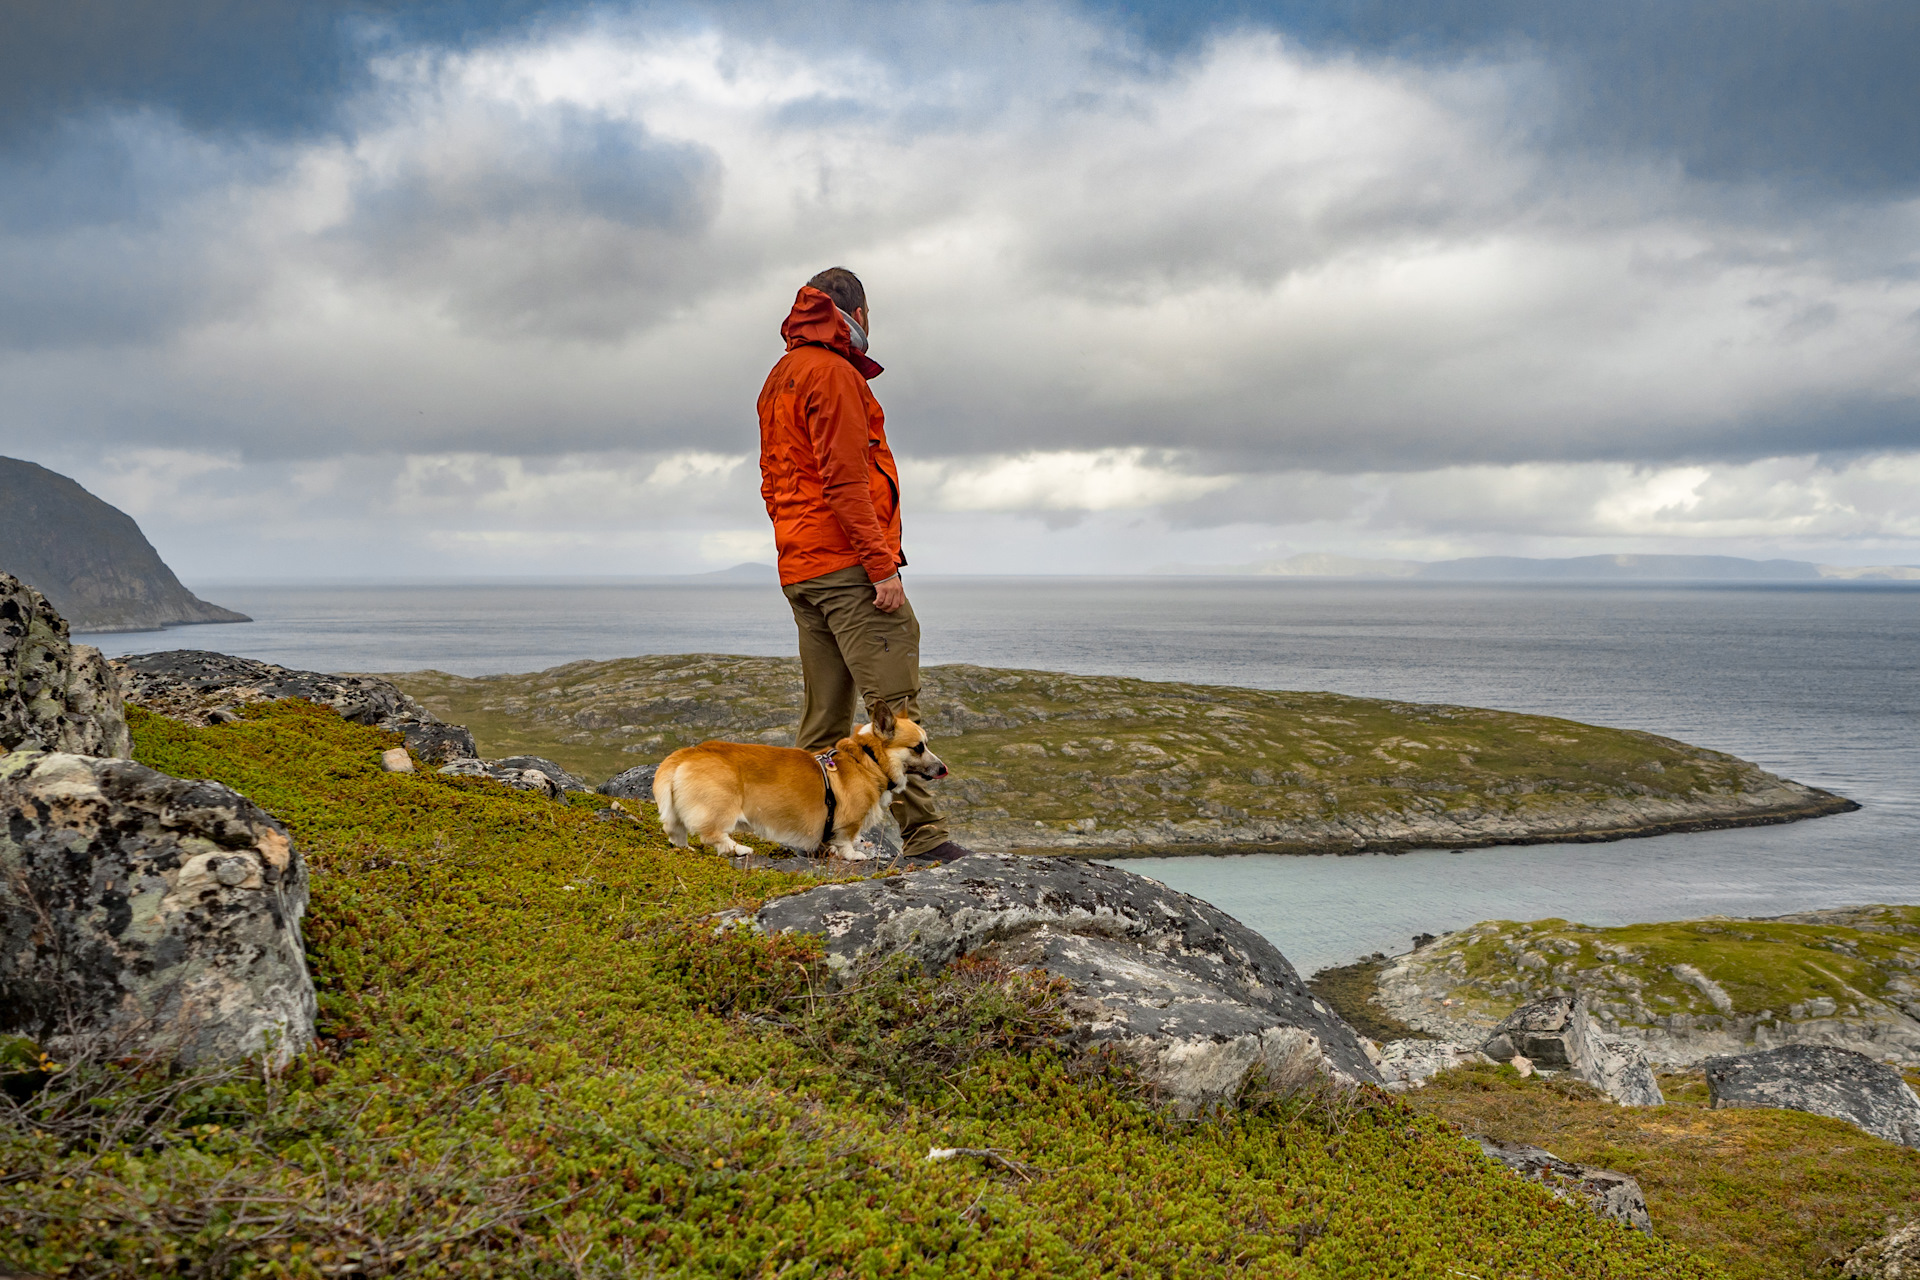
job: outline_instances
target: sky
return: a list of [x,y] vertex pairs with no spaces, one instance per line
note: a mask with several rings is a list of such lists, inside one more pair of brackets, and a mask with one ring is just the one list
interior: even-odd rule
[[0,452],[61,470],[133,515],[187,581],[700,572],[773,555],[758,488],[755,401],[796,288],[826,265],[850,266],[867,284],[889,434],[901,461],[909,573],[1114,573],[1263,563],[1311,552],[1400,558],[1658,552],[1776,556],[1852,565],[1920,563],[1920,13],[1910,0],[1614,0],[1301,0],[1297,3],[530,4],[523,1],[21,0],[0,11]]

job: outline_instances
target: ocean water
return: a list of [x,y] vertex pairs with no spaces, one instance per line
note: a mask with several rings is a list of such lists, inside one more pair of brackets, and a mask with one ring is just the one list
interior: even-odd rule
[[[1863,804],[1857,813],[1780,826],[1596,844],[1352,856],[1143,859],[1125,865],[1214,902],[1274,939],[1303,971],[1409,945],[1412,933],[1451,930],[1480,919],[1559,916],[1600,925],[1711,914],[1767,914],[1863,902],[1920,900],[1920,587],[1896,584],[1504,584],[1233,579],[925,579],[908,582],[924,630],[923,661],[1050,669],[1488,706],[1648,730],[1743,756],[1774,772],[1842,793]],[[535,670],[574,660],[675,652],[792,653],[792,623],[776,587],[754,583],[603,582],[296,586],[205,584],[196,590],[256,618],[255,623],[84,638],[113,654],[198,646],[316,670],[394,671],[432,667],[465,675]]]

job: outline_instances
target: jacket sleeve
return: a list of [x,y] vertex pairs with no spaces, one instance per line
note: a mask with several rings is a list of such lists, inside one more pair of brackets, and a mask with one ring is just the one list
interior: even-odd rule
[[850,367],[827,372],[809,391],[804,405],[808,428],[823,484],[825,501],[841,525],[872,582],[879,582],[896,574],[898,565],[873,500],[866,411],[856,383],[858,376]]

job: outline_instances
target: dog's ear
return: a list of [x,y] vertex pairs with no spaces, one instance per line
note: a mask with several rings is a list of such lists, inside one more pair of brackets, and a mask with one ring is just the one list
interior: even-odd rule
[[883,738],[891,738],[894,731],[896,720],[892,707],[884,701],[877,701],[870,709],[873,728],[876,734]]

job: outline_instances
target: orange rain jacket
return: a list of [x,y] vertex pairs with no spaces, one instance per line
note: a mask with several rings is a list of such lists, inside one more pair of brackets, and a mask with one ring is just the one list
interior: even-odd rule
[[886,439],[883,412],[867,384],[882,368],[853,347],[850,328],[827,293],[803,286],[781,330],[788,351],[769,374],[758,400],[761,441],[762,494],[774,526],[780,581],[786,586],[861,564],[873,583],[892,577],[903,564],[898,472]]

